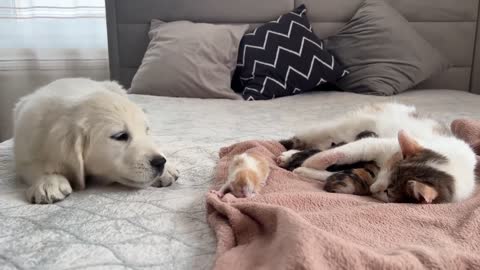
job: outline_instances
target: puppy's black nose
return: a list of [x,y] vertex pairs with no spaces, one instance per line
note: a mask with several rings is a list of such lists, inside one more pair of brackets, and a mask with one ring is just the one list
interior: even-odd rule
[[159,156],[154,156],[152,160],[150,160],[150,162],[151,166],[155,168],[159,173],[163,172],[164,166],[166,162],[166,160],[163,156],[157,155]]

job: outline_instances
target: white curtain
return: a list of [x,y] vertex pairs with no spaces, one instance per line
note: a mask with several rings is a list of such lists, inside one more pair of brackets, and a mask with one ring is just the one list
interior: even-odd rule
[[108,79],[108,58],[104,0],[0,0],[0,141],[11,136],[11,109],[18,98],[53,80],[64,77],[88,77],[99,80]]

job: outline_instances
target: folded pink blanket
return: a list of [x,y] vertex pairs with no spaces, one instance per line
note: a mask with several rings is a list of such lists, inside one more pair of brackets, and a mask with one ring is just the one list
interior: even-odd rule
[[466,119],[458,119],[453,121],[451,125],[451,129],[454,135],[463,140],[467,142],[473,149],[477,155],[477,163],[476,172],[479,177],[480,175],[480,120]]
[[215,188],[219,188],[226,178],[229,160],[236,154],[248,151],[260,153],[270,159],[272,171],[266,185],[259,195],[250,199],[237,199],[228,193],[222,200],[213,194],[207,194],[208,221],[217,235],[217,255],[215,263],[215,269],[410,269],[480,269],[480,193],[478,189],[473,198],[461,203],[429,205],[397,204],[380,203],[369,197],[328,193],[323,191],[321,183],[311,180],[301,178],[276,166],[273,159],[286,149],[276,142],[246,141],[221,149],[220,154],[221,158],[217,167]]

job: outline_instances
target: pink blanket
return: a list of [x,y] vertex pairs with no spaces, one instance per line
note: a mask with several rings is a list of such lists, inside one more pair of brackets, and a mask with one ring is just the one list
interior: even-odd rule
[[381,203],[368,197],[327,193],[323,191],[320,182],[301,178],[276,166],[273,159],[286,149],[276,142],[248,141],[221,149],[214,188],[219,188],[226,178],[228,164],[233,155],[247,151],[254,151],[262,154],[270,159],[272,170],[267,184],[257,197],[249,199],[238,199],[228,194],[222,200],[213,194],[207,194],[208,220],[217,235],[217,255],[214,269],[418,269],[480,269],[480,193],[478,189],[473,198],[461,203],[431,205],[389,204]]

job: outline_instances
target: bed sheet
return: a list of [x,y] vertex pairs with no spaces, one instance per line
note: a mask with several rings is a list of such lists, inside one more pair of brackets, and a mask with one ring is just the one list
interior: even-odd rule
[[105,187],[95,186],[73,194],[64,201],[51,205],[33,205],[26,202],[24,195],[25,186],[15,181],[11,140],[0,144],[0,268],[5,269],[178,269],[210,269],[213,262],[215,250],[215,238],[206,221],[205,204],[205,194],[212,182],[219,148],[240,141],[252,139],[278,139],[292,135],[296,130],[316,124],[360,105],[368,103],[395,100],[417,105],[419,110],[428,112],[435,117],[449,123],[452,119],[468,117],[480,118],[480,96],[458,91],[440,90],[424,90],[404,93],[394,97],[368,96],[336,92],[313,93],[267,101],[249,102],[225,100],[176,98],[130,95],[131,99],[146,110],[150,118],[153,136],[170,159],[176,162],[181,174],[177,183],[167,188],[130,189],[115,185]]

